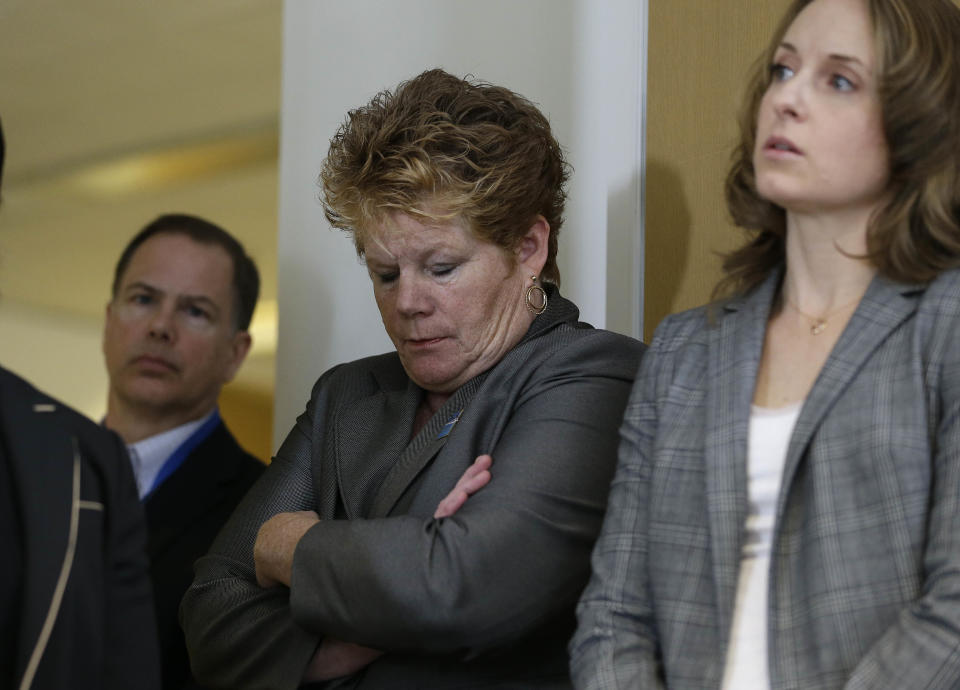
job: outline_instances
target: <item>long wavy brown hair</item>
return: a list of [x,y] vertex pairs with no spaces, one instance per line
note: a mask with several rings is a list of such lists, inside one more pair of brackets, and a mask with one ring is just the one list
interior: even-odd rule
[[[877,58],[878,92],[891,169],[887,202],[875,212],[867,228],[867,257],[882,275],[903,283],[927,283],[945,270],[960,266],[960,10],[949,0],[866,0],[874,31]],[[795,0],[789,7],[764,54],[755,63],[740,114],[740,141],[733,154],[725,189],[728,208],[735,224],[747,231],[747,243],[724,257],[724,277],[714,289],[715,298],[747,292],[763,280],[785,260],[786,215],[784,209],[758,196],[753,161],[759,104],[771,81],[770,67],[775,53],[791,23],[812,0]]]
[[320,177],[325,215],[332,226],[352,233],[359,256],[363,255],[366,230],[386,215],[397,211],[430,221],[463,220],[478,237],[509,251],[518,246],[538,214],[549,222],[548,257],[540,278],[559,285],[560,276],[556,261],[558,234],[561,226],[569,167],[545,117],[533,103],[504,87],[462,79],[436,68],[400,84],[395,90],[378,93],[367,105],[350,112],[332,140]]

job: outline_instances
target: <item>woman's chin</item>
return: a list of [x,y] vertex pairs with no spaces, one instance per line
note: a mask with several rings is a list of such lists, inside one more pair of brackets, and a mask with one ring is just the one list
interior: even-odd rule
[[404,363],[404,368],[409,378],[417,385],[427,391],[434,393],[450,393],[458,387],[457,374],[446,367],[440,367],[426,363]]

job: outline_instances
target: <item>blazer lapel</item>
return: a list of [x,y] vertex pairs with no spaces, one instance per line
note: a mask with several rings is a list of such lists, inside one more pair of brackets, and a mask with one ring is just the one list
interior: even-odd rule
[[704,451],[707,502],[715,589],[720,630],[729,631],[736,592],[744,528],[748,510],[747,475],[747,447],[750,411],[770,308],[780,277],[779,270],[747,297],[726,304],[717,326],[708,329],[709,347],[708,378]]
[[424,426],[403,452],[378,489],[371,510],[370,517],[374,518],[387,516],[408,487],[439,452],[472,398],[487,376],[485,372],[467,382],[450,397]]
[[804,403],[789,445],[777,509],[777,521],[782,517],[789,488],[813,434],[833,405],[856,376],[873,353],[901,323],[915,311],[917,303],[915,295],[923,290],[924,286],[897,284],[877,275],[873,280],[825,363]]
[[24,550],[23,597],[18,672],[20,672],[36,642],[48,613],[67,550],[72,506],[74,448],[70,435],[51,433],[51,427],[42,423],[43,416],[52,411],[35,411],[35,403],[43,403],[44,410],[53,406],[40,399],[18,399],[8,387],[0,385],[0,411],[2,427],[20,501],[21,518],[24,532]]
[[[336,440],[335,469],[340,500],[349,519],[367,517],[379,479],[396,460],[408,444],[415,414],[421,397],[421,390],[404,376],[402,386],[386,386],[376,393],[359,400],[340,412],[336,421]],[[335,516],[336,493],[321,501],[320,516],[329,520]]]

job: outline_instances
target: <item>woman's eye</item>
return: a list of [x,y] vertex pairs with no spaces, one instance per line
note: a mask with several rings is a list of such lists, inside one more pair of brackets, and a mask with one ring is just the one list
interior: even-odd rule
[[853,91],[855,87],[851,81],[842,75],[836,74],[831,76],[830,83],[833,88],[840,91]]
[[397,274],[393,272],[388,272],[386,273],[377,273],[375,274],[379,282],[382,284],[390,283],[396,280]]
[[150,295],[143,293],[138,294],[134,294],[130,299],[133,304],[142,305],[148,304],[152,301],[152,297]]
[[442,264],[431,267],[431,273],[435,276],[444,276],[449,274],[453,272],[456,267],[456,264]]
[[782,63],[776,63],[770,66],[770,72],[772,79],[779,81],[783,81],[790,78],[793,74],[793,70]]

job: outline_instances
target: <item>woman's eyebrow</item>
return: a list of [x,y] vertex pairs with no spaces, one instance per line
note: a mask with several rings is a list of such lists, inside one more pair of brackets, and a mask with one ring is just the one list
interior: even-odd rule
[[[830,53],[827,57],[831,60],[847,63],[855,63],[865,70],[869,71],[868,67],[861,59],[856,56],[838,53]],[[798,53],[797,47],[788,42],[785,41],[780,44],[780,48],[793,53]]]
[[847,64],[855,65],[867,72],[871,71],[869,67],[861,60],[854,56],[842,54],[834,54],[836,53],[828,55],[829,59]]

